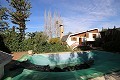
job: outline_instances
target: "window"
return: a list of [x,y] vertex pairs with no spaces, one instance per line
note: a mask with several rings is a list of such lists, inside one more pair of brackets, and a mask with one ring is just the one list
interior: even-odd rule
[[71,41],[77,41],[77,38],[75,37],[71,37]]
[[96,34],[93,34],[93,38],[96,38]]

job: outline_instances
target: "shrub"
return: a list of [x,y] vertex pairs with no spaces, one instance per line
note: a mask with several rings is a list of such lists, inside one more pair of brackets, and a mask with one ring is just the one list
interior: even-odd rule
[[49,43],[54,44],[61,43],[61,40],[58,38],[51,38],[49,41]]
[[20,41],[19,37],[20,39],[19,33],[17,33],[13,31],[7,30],[9,31],[5,31],[4,34],[1,34],[3,38],[4,45],[10,49],[10,51],[15,52],[21,51],[25,51],[32,50],[37,53],[48,52],[53,52],[64,51],[68,51],[68,49],[66,45],[62,45],[60,40],[58,39],[60,38],[52,38],[48,43],[47,39],[48,41],[48,37],[47,36],[42,33],[44,32],[36,32],[34,33],[35,35],[31,37],[28,36],[27,39],[22,40],[24,41]]
[[109,42],[108,42],[102,45],[103,49],[107,51],[111,51],[120,52],[120,42],[118,41],[111,41]]
[[91,50],[91,47],[89,46],[78,46],[77,49],[80,50],[84,51],[89,50]]
[[38,53],[45,52],[45,53],[52,52],[60,52],[69,51],[69,50],[66,45],[64,45],[57,43],[56,44],[46,43],[46,44],[41,46],[41,45],[38,46],[35,51]]
[[19,34],[13,31],[7,30],[3,33],[1,34],[4,35],[3,42],[4,40],[4,45],[8,47],[10,50],[11,51],[18,51],[20,47],[19,44],[20,46],[19,39]]

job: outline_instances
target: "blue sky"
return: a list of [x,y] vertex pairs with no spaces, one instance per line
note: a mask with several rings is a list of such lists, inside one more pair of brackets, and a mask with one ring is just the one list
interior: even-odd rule
[[[106,28],[111,27],[111,28],[115,25],[116,27],[120,27],[120,0],[30,0],[31,4],[32,4],[31,13],[32,13],[29,18],[30,21],[26,23],[26,25],[28,29],[26,31],[28,32],[41,31],[45,30],[43,29],[44,23],[44,13],[45,9],[46,11],[50,10],[53,14],[54,11],[60,12],[59,13],[61,16],[61,18],[63,21],[65,32],[65,34],[69,32],[79,32],[84,31],[95,28],[102,29],[102,27]],[[5,1],[4,0],[0,0],[3,5],[5,6],[7,5]],[[11,22],[10,24],[12,25]]]

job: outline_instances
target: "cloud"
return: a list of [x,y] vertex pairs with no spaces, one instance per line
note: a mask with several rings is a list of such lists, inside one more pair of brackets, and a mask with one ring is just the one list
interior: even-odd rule
[[71,14],[67,14],[67,16],[62,17],[63,21],[64,21],[66,33],[70,31],[71,32],[77,32],[87,30],[93,28],[101,28],[105,26],[105,27],[108,26],[106,27],[112,26],[112,24],[109,19],[109,18],[117,15],[117,10],[114,5],[114,0],[83,0],[85,1],[80,1],[72,3],[70,2],[66,3],[68,4],[64,3],[63,3],[65,8],[69,10],[69,13],[73,12],[76,15],[73,15],[73,13],[71,18]]
[[[27,20],[31,20],[28,22],[27,23],[27,31],[30,30],[30,31],[43,30],[44,22],[44,11],[47,10],[51,10],[52,13],[54,13],[54,11],[58,11],[58,13],[60,13],[62,17],[64,26],[65,28],[65,33],[72,32],[76,32],[88,30],[94,28],[110,27],[109,26],[111,27],[115,25],[120,25],[120,7],[119,9],[120,4],[120,0],[31,0],[32,6],[30,18]],[[6,2],[4,1],[1,3],[5,3]],[[5,5],[7,4],[3,4]]]
[[[62,17],[64,26],[65,28],[65,33],[72,32],[78,32],[87,30],[95,28],[100,28],[110,26],[110,27],[114,25],[114,24],[119,25],[119,19],[117,22],[115,19],[113,20],[114,17],[119,18],[120,14],[119,15],[120,11],[119,4],[120,6],[120,0],[38,0],[34,1],[34,6],[40,9],[45,10],[51,10],[53,14],[54,11],[58,11],[58,13],[60,13]],[[32,20],[34,23],[35,21],[34,26],[39,25],[39,26],[43,26],[44,25],[43,21],[44,23],[44,18],[42,17],[42,18],[43,20],[41,20],[37,18],[32,18],[31,22]],[[44,14],[44,11],[42,11],[39,15],[37,14],[37,16],[42,16],[44,15],[40,15],[41,14]],[[39,4],[39,8],[38,6],[37,4]],[[40,29],[43,30],[43,29],[44,28]],[[37,11],[39,11],[38,9]],[[38,17],[40,18],[41,18],[41,17]],[[35,24],[36,22],[36,25]]]
[[65,30],[66,33],[70,32],[74,32],[72,33],[76,32],[80,32],[90,29],[90,26],[92,26],[92,22],[85,20],[87,19],[79,18],[62,18],[64,23],[63,22]]
[[115,15],[113,13],[115,12],[114,9],[115,11],[114,4],[112,4],[113,2],[113,0],[85,0],[83,1],[77,0],[75,1],[73,2],[75,3],[70,2],[66,3],[63,3],[63,6],[67,8],[65,9],[69,9],[72,13],[72,11],[79,13],[78,14],[80,13],[78,12],[83,13],[86,15],[86,14],[101,15],[101,16],[104,15],[108,16],[111,15]]

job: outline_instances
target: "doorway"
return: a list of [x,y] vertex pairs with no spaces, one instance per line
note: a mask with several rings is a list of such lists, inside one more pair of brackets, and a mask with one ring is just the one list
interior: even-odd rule
[[83,44],[82,43],[82,38],[79,38],[79,45]]

